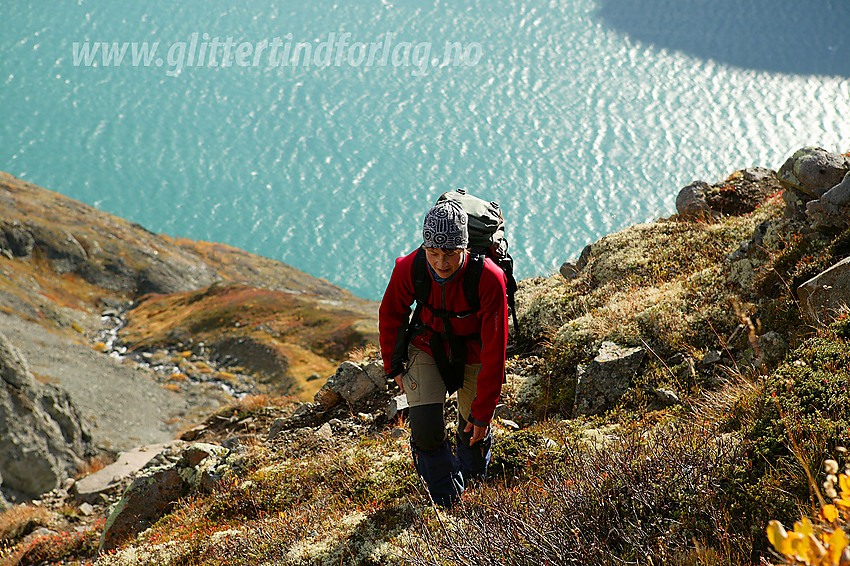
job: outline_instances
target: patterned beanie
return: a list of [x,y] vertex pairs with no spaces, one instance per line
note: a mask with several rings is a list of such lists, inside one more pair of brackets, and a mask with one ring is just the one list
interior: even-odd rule
[[424,247],[451,249],[462,249],[468,247],[468,215],[458,202],[448,201],[441,201],[428,211],[425,217],[423,232]]

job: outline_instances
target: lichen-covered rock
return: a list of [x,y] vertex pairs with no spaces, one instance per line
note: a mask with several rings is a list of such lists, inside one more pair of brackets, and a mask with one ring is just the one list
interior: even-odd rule
[[716,215],[725,216],[738,216],[749,213],[763,204],[768,196],[779,193],[782,189],[782,185],[774,172],[770,169],[754,167],[734,172],[728,179],[713,185],[706,191],[705,198],[707,205]]
[[3,248],[9,251],[12,256],[19,257],[31,257],[35,245],[35,241],[32,235],[18,222],[6,223],[0,223],[0,242]]
[[806,213],[812,229],[828,233],[838,233],[850,226],[850,171],[840,183],[830,189],[818,200],[809,201],[806,205]]
[[778,173],[779,178],[785,185],[801,191],[814,198],[819,198],[838,183],[850,170],[850,157],[837,153],[833,153],[817,147],[804,147],[796,152],[783,164]]
[[589,365],[579,365],[574,406],[574,415],[589,415],[600,414],[617,403],[630,386],[646,354],[646,350],[642,348],[625,348],[608,341],[602,343],[598,354]]
[[145,468],[155,465],[155,460],[164,452],[180,445],[180,441],[175,441],[170,444],[160,444],[143,446],[121,453],[116,461],[95,472],[84,477],[74,483],[71,490],[75,497],[77,503],[97,503],[103,494],[117,491],[126,485],[133,475]]
[[59,487],[63,480],[75,473],[91,450],[89,433],[84,428],[68,394],[54,386],[39,384],[30,372],[26,361],[4,335],[0,334],[0,467],[4,487],[35,497]]
[[726,216],[737,216],[749,213],[765,202],[766,197],[779,192],[782,187],[775,173],[768,169],[755,167],[737,171],[724,181],[711,185],[701,181],[696,181],[683,188],[678,195],[676,201],[677,212],[680,219],[689,220],[710,220]]
[[230,451],[220,446],[195,442],[183,450],[178,461],[168,465],[151,468],[133,481],[117,504],[110,510],[100,542],[100,550],[112,550],[129,538],[146,529],[167,513],[177,500],[194,491],[212,491],[234,465],[234,460]]
[[782,199],[785,204],[783,215],[784,219],[797,220],[806,218],[806,206],[808,202],[812,200],[812,196],[792,187],[788,187],[782,194]]
[[135,480],[125,492],[120,501],[112,508],[105,524],[100,543],[100,550],[112,550],[129,538],[147,528],[168,512],[176,501],[189,493],[189,485],[183,480],[176,466],[168,466],[154,469]]
[[378,392],[386,389],[386,377],[382,365],[378,362],[372,362],[364,367],[349,361],[341,363],[336,372],[316,394],[314,400],[326,407],[330,407],[343,400],[351,406],[356,406]]
[[186,448],[177,464],[178,471],[185,482],[193,489],[197,491],[210,492],[220,483],[229,467],[227,459],[231,451],[221,446],[203,443],[196,443]]

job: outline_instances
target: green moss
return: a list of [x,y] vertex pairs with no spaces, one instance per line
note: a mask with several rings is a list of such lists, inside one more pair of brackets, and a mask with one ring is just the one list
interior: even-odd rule
[[758,317],[764,330],[777,332],[792,340],[796,336],[809,330],[799,304],[790,295],[786,294],[774,299],[763,300],[759,307],[759,313]]
[[580,363],[588,361],[588,352],[592,343],[590,336],[572,336],[576,341],[563,341],[554,343],[548,348],[544,357],[544,365],[542,371],[547,377],[543,393],[545,398],[539,400],[536,406],[537,417],[541,419],[544,414],[550,415],[557,413],[566,416],[571,415],[575,397],[577,374],[577,367]]
[[834,333],[839,338],[845,340],[850,339],[850,315],[846,314],[839,318],[830,325],[830,331]]
[[534,475],[538,468],[535,464],[539,453],[543,437],[532,430],[521,430],[499,437],[493,444],[492,458],[488,471],[488,476],[512,482],[517,480],[526,479]]

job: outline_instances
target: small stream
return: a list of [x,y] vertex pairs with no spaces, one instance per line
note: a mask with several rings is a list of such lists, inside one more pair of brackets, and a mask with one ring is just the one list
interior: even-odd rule
[[[181,374],[186,378],[181,382],[189,385],[213,384],[228,395],[238,400],[257,392],[257,388],[249,383],[236,384],[215,377],[215,374],[226,371],[220,368],[207,356],[203,343],[198,344],[199,353],[193,352],[191,359],[184,358],[188,364],[202,363],[211,370],[208,374],[194,371],[184,371],[178,364],[171,361],[165,362],[155,361],[166,357],[171,360],[182,355],[176,351],[164,348],[154,352],[148,351],[131,351],[119,341],[119,333],[127,325],[126,314],[110,308],[101,314],[102,329],[98,333],[95,341],[103,346],[103,352],[118,361],[130,360],[139,366],[147,368],[155,374],[161,383],[176,383],[172,377]],[[234,379],[240,382],[255,380],[251,375],[235,374]]]

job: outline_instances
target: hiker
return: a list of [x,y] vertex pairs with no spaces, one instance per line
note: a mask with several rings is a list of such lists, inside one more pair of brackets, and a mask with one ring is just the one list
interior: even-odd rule
[[[456,201],[441,201],[427,212],[424,222],[422,246],[409,255],[397,259],[379,311],[380,343],[385,370],[407,396],[413,458],[416,470],[424,480],[434,503],[447,508],[452,506],[471,481],[483,479],[490,460],[492,440],[490,425],[504,379],[508,324],[505,273],[490,258],[469,252],[468,215]],[[457,453],[453,455],[444,420],[444,402],[456,389],[458,398]],[[411,307],[416,299],[417,308],[410,320]]]

